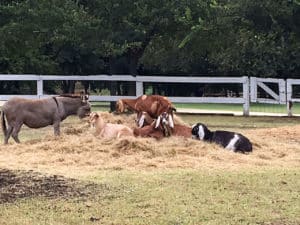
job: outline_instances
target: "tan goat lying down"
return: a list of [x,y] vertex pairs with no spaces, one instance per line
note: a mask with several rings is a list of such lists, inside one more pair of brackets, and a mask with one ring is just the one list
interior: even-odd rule
[[130,128],[124,125],[120,124],[105,123],[104,121],[98,113],[94,112],[93,111],[90,115],[89,120],[91,127],[93,127],[96,129],[95,136],[99,137],[108,138],[112,138],[116,137],[118,138],[124,136],[134,136],[133,134],[133,130]]

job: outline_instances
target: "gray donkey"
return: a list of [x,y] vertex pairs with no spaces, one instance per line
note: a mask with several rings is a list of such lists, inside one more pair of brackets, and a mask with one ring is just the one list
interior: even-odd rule
[[44,127],[50,125],[54,126],[54,135],[60,135],[60,122],[67,118],[70,115],[77,115],[81,118],[88,116],[91,110],[90,102],[89,104],[88,99],[88,95],[81,94],[79,95],[72,95],[66,94],[55,97],[52,97],[44,99],[34,100],[25,99],[25,98],[14,97],[9,100],[4,104],[2,108],[1,119],[2,128],[4,135],[4,144],[7,144],[11,135],[17,143],[20,143],[18,136],[18,134],[23,124],[24,124],[31,128],[39,128]]

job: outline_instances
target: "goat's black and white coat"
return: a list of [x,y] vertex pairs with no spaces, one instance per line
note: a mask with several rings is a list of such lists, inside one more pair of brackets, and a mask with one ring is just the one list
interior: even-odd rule
[[227,131],[218,131],[218,130],[213,132],[208,129],[205,125],[201,123],[198,123],[192,126],[192,134],[194,138],[215,143],[221,145],[225,148],[229,150],[231,150],[235,152],[241,152],[243,153],[252,151],[252,145],[248,138],[238,133]]

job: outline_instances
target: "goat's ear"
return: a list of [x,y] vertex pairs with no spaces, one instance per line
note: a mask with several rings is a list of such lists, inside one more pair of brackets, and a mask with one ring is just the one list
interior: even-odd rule
[[124,112],[125,108],[124,107],[123,101],[120,99],[119,99],[116,104],[117,106],[117,112],[120,113]]
[[158,128],[160,124],[161,118],[161,116],[159,116],[156,121],[155,126],[155,128]]
[[174,128],[174,123],[172,115],[169,115],[169,119],[168,117],[170,127],[173,128]]
[[143,127],[145,119],[145,115],[143,114],[142,114],[138,121],[138,126],[139,128]]

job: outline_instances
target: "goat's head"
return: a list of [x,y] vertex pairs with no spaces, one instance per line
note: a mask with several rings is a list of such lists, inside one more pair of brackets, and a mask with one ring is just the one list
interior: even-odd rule
[[123,102],[121,98],[120,101],[119,99],[116,103],[116,112],[119,113],[123,113],[125,111],[125,107]]
[[207,135],[208,136],[210,132],[208,128],[203,124],[201,123],[197,123],[192,126],[192,137],[196,139],[204,140],[207,139]]
[[137,114],[136,125],[141,128],[141,127],[145,127],[144,126],[152,124],[154,120],[147,112],[141,111],[143,112],[138,112]]
[[89,116],[89,122],[92,128],[94,128],[97,120],[99,118],[99,114],[95,112],[91,112]]
[[155,128],[159,128],[158,127],[160,124],[170,126],[168,127],[174,128],[174,124],[173,117],[172,115],[166,112],[164,112],[157,118]]
[[163,112],[157,119],[155,125],[156,130],[161,124],[161,126],[162,128],[165,136],[171,136],[171,129],[175,128],[174,127],[173,115],[172,117],[172,115],[166,112]]

